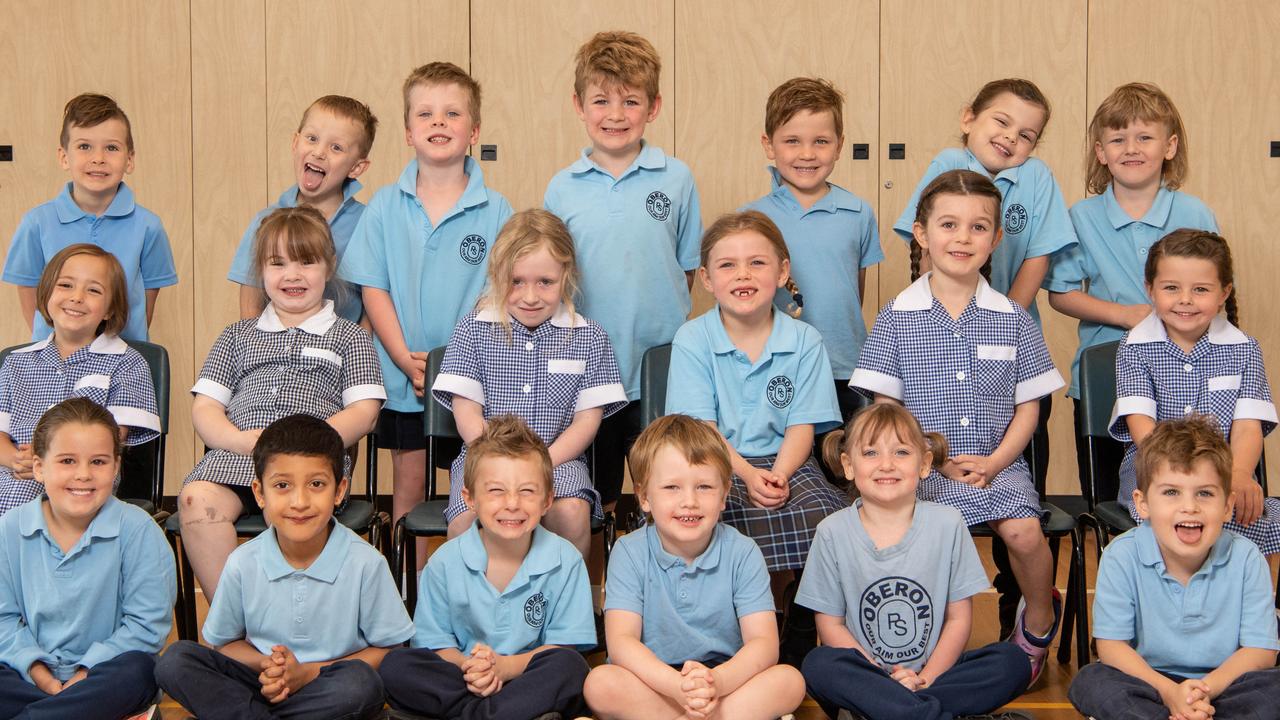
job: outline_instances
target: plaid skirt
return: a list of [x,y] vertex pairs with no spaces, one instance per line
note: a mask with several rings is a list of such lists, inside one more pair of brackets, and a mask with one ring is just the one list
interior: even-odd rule
[[[806,561],[817,526],[825,517],[849,505],[849,498],[828,482],[814,459],[810,457],[790,478],[790,493],[786,504],[777,509],[765,509],[752,505],[745,485],[739,476],[734,475],[721,520],[755,540],[762,552],[770,572],[802,568]],[[771,468],[776,460],[776,456],[745,459],[755,468]]]
[[[183,485],[199,480],[212,482],[224,485],[249,487],[255,476],[252,457],[221,449],[210,449],[202,457],[194,468],[184,480]],[[347,478],[352,478],[353,471],[350,454],[344,453],[344,471]]]
[[917,491],[917,498],[950,506],[961,512],[967,525],[971,526],[994,520],[1035,517],[1039,518],[1042,514],[1038,494],[1032,480],[1029,467],[1021,456],[1012,464],[1003,470],[985,487],[981,488],[947,478],[936,470],[920,482]]

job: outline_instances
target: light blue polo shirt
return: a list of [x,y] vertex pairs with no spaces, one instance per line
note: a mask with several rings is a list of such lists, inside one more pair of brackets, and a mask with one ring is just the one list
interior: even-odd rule
[[702,231],[699,198],[691,172],[685,164],[646,142],[632,165],[617,180],[591,159],[591,148],[584,149],[579,159],[553,177],[546,190],[543,206],[564,220],[574,239],[581,276],[580,301],[576,309],[605,328],[613,346],[628,399],[639,399],[641,360],[646,349],[669,343],[690,312],[691,304],[685,272],[697,269]]
[[18,671],[30,682],[29,667],[36,661],[44,662],[61,682],[70,678],[79,667],[91,668],[131,650],[155,654],[164,646],[171,627],[176,585],[173,556],[162,530],[146,512],[112,497],[102,506],[72,550],[64,554],[49,533],[41,497],[22,505],[0,519],[0,661]]
[[476,643],[485,643],[500,655],[521,654],[543,645],[557,645],[582,650],[596,645],[593,609],[587,571],[581,555],[572,544],[541,526],[535,528],[529,553],[502,593],[487,580],[488,559],[477,521],[463,534],[445,543],[431,557],[421,577],[417,605],[414,616],[415,632],[410,646],[435,650],[454,648],[468,654]]
[[[1076,244],[1077,240],[1060,188],[1048,166],[1038,158],[1030,157],[1023,165],[1003,170],[992,179],[1002,196],[1002,240],[992,255],[990,285],[999,292],[1007,295],[1019,270],[1026,259],[1049,255]],[[966,169],[991,177],[980,161],[966,148],[948,148],[939,153],[929,165],[902,214],[894,224],[894,231],[910,245],[914,240],[912,229],[921,192],[939,175],[949,170]],[[1027,312],[1040,324],[1037,307],[1034,302]]]
[[[57,197],[32,209],[23,216],[10,246],[2,277],[3,281],[25,287],[36,287],[46,265],[57,252],[75,243],[91,243],[111,252],[119,261],[126,275],[129,310],[128,324],[119,335],[125,339],[147,341],[148,337],[145,290],[175,285],[178,279],[168,238],[160,220],[155,214],[136,204],[132,190],[122,181],[113,200],[101,216],[89,215],[77,206],[71,194],[72,183],[68,182]],[[53,332],[38,310],[34,315],[32,341],[42,340]]]
[[[262,287],[260,271],[252,266],[255,235],[263,219],[276,209],[297,207],[298,187],[295,183],[283,193],[276,202],[258,213],[249,224],[238,246],[227,276],[228,280],[245,286]],[[339,266],[352,236],[366,206],[354,198],[362,187],[358,180],[348,179],[343,186],[343,201],[334,215],[328,220]],[[360,288],[349,283],[344,283],[343,298],[337,303],[339,316],[358,324],[363,310]],[[326,289],[325,298],[337,300],[334,286]]]
[[1153,669],[1187,678],[1200,678],[1220,665],[1241,647],[1280,650],[1270,574],[1267,563],[1253,542],[1224,529],[1202,566],[1185,586],[1169,576],[1152,527],[1144,523],[1109,542],[1099,566],[1093,612],[1093,633],[1096,638],[1128,642]]
[[[1055,256],[1044,286],[1049,292],[1064,293],[1076,290],[1086,291],[1089,295],[1109,302],[1130,305],[1151,303],[1145,285],[1145,265],[1149,249],[1168,233],[1181,228],[1192,228],[1218,232],[1218,227],[1212,211],[1194,196],[1162,188],[1158,191],[1154,203],[1141,220],[1134,220],[1119,206],[1110,184],[1104,193],[1084,199],[1072,206],[1070,216],[1080,242],[1077,246]],[[1125,328],[1081,320],[1078,331],[1080,343],[1072,362],[1069,396],[1078,398],[1078,367],[1081,354],[1085,348],[1122,339]]]
[[642,615],[642,642],[665,664],[681,664],[688,660],[721,663],[733,657],[743,647],[740,620],[747,615],[775,610],[766,563],[755,541],[722,522],[715,525],[709,546],[690,564],[663,549],[656,527],[652,523],[641,531],[629,533],[618,540],[611,554],[606,585],[604,611],[620,610]]
[[681,327],[673,341],[665,411],[669,414],[682,413],[703,420],[714,421],[728,443],[746,459],[776,455],[788,426],[812,423],[817,434],[836,428],[841,421],[830,364],[819,333],[811,326],[774,309],[773,329],[762,353],[754,363],[728,338],[717,306]]
[[206,642],[216,647],[244,639],[266,656],[276,644],[288,647],[301,663],[335,660],[370,647],[393,647],[411,637],[413,628],[383,555],[349,529],[331,520],[329,537],[321,553],[308,568],[298,570],[285,561],[273,527],[241,545],[229,556],[202,631]]
[[[434,227],[416,194],[417,160],[410,160],[396,184],[383,187],[374,195],[356,228],[338,272],[349,283],[386,290],[391,296],[408,349],[424,352],[446,345],[458,321],[473,309],[485,283],[488,258],[499,231],[513,212],[503,195],[485,187],[480,165],[468,156],[463,167],[469,182],[456,205]],[[375,343],[382,366],[388,398],[385,408],[401,412],[423,412],[423,398],[415,396],[409,378],[396,366],[375,334]]]

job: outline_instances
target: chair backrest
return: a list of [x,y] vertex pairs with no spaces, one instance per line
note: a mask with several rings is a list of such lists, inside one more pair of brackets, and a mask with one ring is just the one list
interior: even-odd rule
[[144,341],[126,340],[127,344],[141,355],[147,363],[151,373],[160,421],[161,433],[166,435],[169,429],[170,407],[170,371],[169,354],[164,346]]
[[428,357],[424,387],[424,433],[427,438],[460,438],[454,419],[453,413],[447,408],[435,401],[431,394],[431,388],[439,374],[446,348],[441,346],[431,351]]
[[1116,356],[1119,340],[1087,348],[1082,352],[1078,370],[1080,381],[1080,401],[1082,408],[1082,426],[1080,430],[1088,449],[1086,466],[1079,469],[1081,491],[1089,508],[1093,508],[1097,502],[1115,500],[1119,489],[1119,477],[1103,477],[1096,469],[1099,446],[1118,443],[1110,436],[1109,427],[1116,396]]
[[668,375],[672,346],[667,344],[648,349],[643,355],[641,370],[641,396],[640,403],[642,424],[645,428],[654,421],[665,414],[665,402],[668,390]]

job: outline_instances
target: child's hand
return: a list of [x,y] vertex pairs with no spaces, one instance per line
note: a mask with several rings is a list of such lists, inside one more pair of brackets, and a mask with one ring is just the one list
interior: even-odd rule
[[914,670],[898,665],[894,665],[890,676],[911,692],[915,692],[927,686],[927,682]]
[[480,697],[487,697],[499,691],[503,684],[497,673],[497,661],[498,655],[488,646],[479,642],[473,649],[469,658],[463,663],[462,670],[469,691]]
[[260,693],[272,703],[282,702],[288,695],[283,677],[284,673],[284,658],[283,653],[274,651],[271,655],[264,658],[259,664],[260,674],[258,678],[260,685]]
[[28,672],[35,686],[43,692],[49,695],[56,695],[64,689],[63,683],[58,680],[44,663],[36,661],[29,667]]
[[272,648],[271,662],[282,671],[278,681],[283,684],[283,691],[275,698],[269,698],[275,704],[295,694],[319,675],[319,666],[313,663],[300,663],[290,649],[282,645],[277,645]]
[[1180,684],[1169,683],[1160,689],[1161,700],[1170,711],[1170,717],[1182,720],[1207,720],[1212,716],[1203,709],[1208,706],[1207,700],[1209,688],[1201,679],[1186,679]]
[[411,351],[408,356],[408,360],[404,364],[399,366],[402,371],[409,379],[416,395],[420,397],[424,395],[426,366],[429,354],[428,352],[417,352]]
[[14,463],[11,469],[14,476],[19,479],[28,480],[34,479],[33,468],[33,455],[30,443],[23,443],[16,446],[17,452],[14,457]]
[[685,715],[693,720],[710,717],[718,705],[718,690],[716,686],[714,673],[703,664],[693,661],[687,661],[681,669],[682,678],[681,689],[684,698],[680,701],[685,711]]
[[753,468],[751,472],[742,478],[747,489],[749,499],[753,505],[766,509],[775,509],[781,507],[786,501],[789,492],[785,485],[780,488],[774,480],[774,473],[770,470]]
[[1258,482],[1253,479],[1252,474],[1245,476],[1233,477],[1232,488],[1236,495],[1235,513],[1234,519],[1243,526],[1249,526],[1260,517],[1264,509],[1264,494]]
[[1152,311],[1152,307],[1146,304],[1124,305],[1119,317],[1125,330],[1131,329],[1144,320]]
[[958,455],[948,459],[939,469],[942,474],[950,479],[980,488],[986,487],[991,480],[987,475],[987,457],[974,455]]
[[79,667],[73,675],[66,681],[62,684],[62,690],[67,690],[73,685],[83,680],[87,677],[88,672],[87,668]]

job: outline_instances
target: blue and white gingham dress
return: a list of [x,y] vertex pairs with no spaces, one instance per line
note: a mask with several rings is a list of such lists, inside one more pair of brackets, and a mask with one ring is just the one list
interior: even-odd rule
[[[71,397],[86,397],[108,409],[120,425],[128,428],[127,445],[139,445],[158,436],[160,423],[151,375],[145,360],[116,335],[100,335],[89,345],[74,352],[64,361],[51,337],[13,351],[0,369],[0,432],[7,434],[16,445],[29,443],[38,420],[52,406]],[[39,496],[44,487],[36,481],[16,479],[8,467],[0,467],[0,515]]]
[[[244,319],[227,327],[212,346],[191,393],[203,394],[226,406],[227,419],[240,430],[260,429],[285,416],[302,412],[324,420],[358,400],[386,400],[381,371],[371,338],[363,328],[334,314],[333,301],[326,301],[322,309],[296,327],[284,328],[270,303],[259,318]],[[209,449],[183,483],[202,480],[228,485],[249,486],[254,476],[251,457],[219,449]]]
[[[1166,328],[1154,312],[1127,333],[1117,352],[1117,399],[1110,428],[1113,437],[1128,444],[1120,471],[1119,501],[1127,507],[1135,520],[1139,520],[1131,498],[1136,485],[1136,446],[1132,442],[1125,416],[1138,413],[1160,421],[1192,414],[1210,415],[1228,440],[1234,420],[1260,420],[1264,437],[1277,426],[1277,412],[1273,403],[1259,344],[1220,315],[1213,319],[1208,330],[1188,354],[1168,338]],[[1224,527],[1253,541],[1265,555],[1280,552],[1280,498],[1266,498],[1263,515],[1247,528],[1233,521]]]
[[[947,438],[952,454],[990,455],[1001,444],[1017,404],[1035,401],[1065,385],[1053,364],[1039,328],[1028,313],[980,279],[975,295],[957,321],[932,295],[926,273],[880,311],[849,385],[869,395],[878,393],[899,400],[916,416],[925,431],[941,433]],[[948,479],[935,470],[919,484],[918,498],[959,508],[968,526],[1005,518],[1039,517],[1041,508],[1030,470],[1021,456],[983,488]]]
[[[519,415],[548,446],[570,425],[577,412],[602,406],[606,417],[624,407],[627,400],[609,338],[599,325],[561,307],[552,318],[531,330],[513,319],[509,338],[496,310],[487,309],[471,312],[460,321],[451,338],[431,392],[436,401],[451,409],[455,394],[482,404],[485,419],[504,414]],[[584,455],[554,467],[554,497],[577,497],[591,503],[593,518],[604,516]],[[461,496],[466,447],[451,464],[451,493],[445,516],[450,522],[467,508]]]

